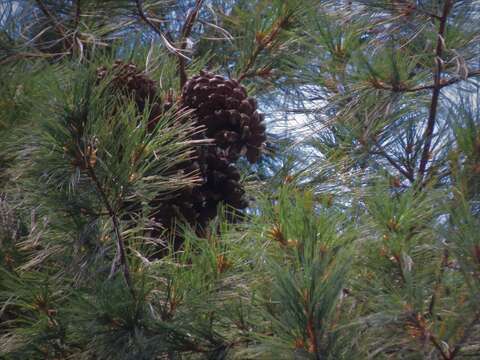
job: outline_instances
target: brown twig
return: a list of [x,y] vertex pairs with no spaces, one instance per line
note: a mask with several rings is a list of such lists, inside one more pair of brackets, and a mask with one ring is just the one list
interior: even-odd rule
[[54,26],[59,32],[64,38],[65,36],[65,28],[56,18],[50,11],[46,5],[44,4],[42,0],[36,0],[37,5],[47,18],[52,22]]
[[124,240],[120,230],[120,225],[115,211],[111,205],[105,192],[94,170],[91,165],[88,165],[87,170],[89,175],[91,179],[94,183],[100,195],[105,206],[112,221],[114,230],[117,240],[117,246],[120,263],[123,269],[123,274],[128,287],[133,297],[135,298],[135,293],[131,278],[127,260],[126,255]]
[[434,86],[427,125],[422,139],[425,141],[421,158],[418,172],[420,180],[422,181],[430,155],[430,149],[433,137],[435,127],[437,111],[440,93],[442,88],[441,83],[442,83],[441,78],[443,67],[443,62],[441,58],[443,54],[444,46],[444,36],[446,28],[448,15],[453,5],[453,0],[446,0],[444,5],[437,36],[438,36],[435,54],[436,68],[434,74]]
[[471,334],[471,332],[475,326],[480,320],[480,312],[477,312],[472,320],[467,326],[465,329],[461,338],[456,344],[453,349],[450,353],[448,358],[449,360],[453,360],[459,352],[466,341]]
[[433,345],[439,352],[443,360],[450,360],[450,357],[445,352],[435,336],[432,334],[428,334],[430,335],[429,337],[430,341]]
[[[185,50],[187,45],[187,39],[190,35],[194,24],[197,18],[201,8],[203,4],[203,0],[196,0],[195,5],[192,11],[188,15],[182,27],[180,42],[180,50]],[[184,57],[178,56],[178,70],[180,78],[180,87],[181,89],[187,80],[187,75],[185,67],[186,67],[186,60]]]
[[36,58],[51,58],[59,55],[63,55],[63,53],[55,53],[51,54],[41,53],[29,53],[21,52],[23,53],[18,53],[5,57],[7,58],[0,59],[0,65],[4,65],[10,63],[10,62],[14,62],[25,59]]
[[178,60],[178,71],[180,78],[180,87],[181,89],[187,80],[186,65],[186,60],[190,60],[182,52],[187,48],[187,39],[191,33],[194,24],[198,16],[198,14],[203,4],[203,0],[196,0],[193,10],[189,13],[181,30],[180,41],[180,45],[178,49],[171,44],[173,42],[171,38],[168,34],[164,34],[160,28],[146,16],[143,7],[141,0],[136,0],[137,11],[141,19],[149,26],[153,29],[153,31],[159,35],[167,47],[167,49],[176,55]]
[[430,12],[422,8],[416,7],[415,10],[425,15],[434,19],[439,20],[441,19],[441,16],[438,15]]
[[139,15],[142,20],[143,21],[152,28],[152,30],[160,36],[163,37],[164,35],[162,31],[158,28],[156,24],[151,21],[145,14],[143,8],[143,4],[141,0],[136,0],[136,4],[137,10]]
[[381,148],[378,145],[377,147],[379,150],[371,153],[379,155],[383,157],[396,169],[412,183],[414,182],[414,176],[400,165]]
[[138,14],[142,21],[144,21],[156,34],[160,36],[161,40],[162,40],[169,51],[173,53],[177,56],[187,59],[189,58],[184,55],[178,49],[173,46],[171,42],[168,38],[169,36],[163,33],[163,31],[153,22],[147,17],[143,9],[143,5],[142,0],[136,0],[136,5]]
[[396,169],[412,183],[414,182],[414,177],[413,173],[406,168],[404,168],[387,153],[378,142],[375,142],[375,146],[376,146],[378,150],[373,152],[372,153],[372,154],[376,154],[381,156],[383,157]]
[[431,298],[429,306],[428,313],[430,317],[433,316],[433,313],[436,301],[438,291],[442,281],[443,276],[445,269],[448,265],[448,261],[449,255],[448,249],[445,249],[444,252],[441,263],[440,268],[439,274],[436,281]]
[[308,352],[314,354],[314,356],[318,358],[318,354],[319,354],[318,350],[318,346],[316,333],[312,314],[309,314],[307,322],[307,334],[309,343],[308,346]]
[[[374,87],[382,90],[386,90],[399,93],[404,92],[418,92],[428,90],[432,90],[436,88],[435,84],[424,85],[415,87],[398,86],[392,86],[386,83],[378,81],[373,82]],[[480,69],[469,71],[466,77],[453,77],[449,79],[442,79],[438,85],[440,89],[457,83],[465,80],[469,78],[480,76]]]
[[293,15],[294,14],[290,12],[284,16],[279,18],[273,26],[269,33],[264,37],[260,39],[258,37],[256,40],[256,45],[254,50],[247,62],[243,68],[240,72],[238,78],[239,82],[255,73],[254,71],[252,74],[251,70],[256,60],[262,51],[270,47],[273,43],[279,34],[282,29],[288,24]]
[[435,335],[433,334],[427,329],[424,318],[421,314],[416,313],[412,313],[411,316],[412,321],[411,322],[415,328],[419,330],[421,335],[425,338],[429,340],[430,342],[440,354],[443,360],[450,360],[448,353],[445,352]]
[[37,4],[40,9],[53,25],[60,35],[65,45],[65,50],[68,52],[74,45],[74,39],[70,38],[68,34],[67,35],[68,29],[60,22],[59,22],[55,16],[48,8],[43,2],[42,0],[35,0]]
[[80,21],[81,11],[81,0],[76,0],[75,7],[74,24],[74,28],[77,29]]
[[404,271],[401,258],[400,257],[398,254],[395,253],[392,255],[394,260],[393,262],[397,265],[398,271],[403,283],[407,283],[407,281],[405,277]]

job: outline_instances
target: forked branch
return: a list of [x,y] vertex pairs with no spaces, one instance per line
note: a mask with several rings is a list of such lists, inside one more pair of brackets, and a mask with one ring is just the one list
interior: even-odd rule
[[144,11],[142,0],[136,0],[137,11],[140,17],[162,40],[169,51],[176,55],[178,63],[178,71],[180,78],[180,88],[184,85],[187,80],[186,65],[186,61],[190,60],[184,53],[187,46],[187,39],[190,35],[194,24],[197,18],[203,4],[203,0],[196,0],[195,5],[191,12],[188,15],[182,27],[180,36],[179,47],[177,48],[173,45],[168,36],[152,21],[148,18]]
[[161,39],[169,51],[173,53],[178,56],[188,59],[183,53],[172,44],[165,33],[152,21],[150,19],[145,13],[143,8],[143,4],[142,0],[136,0],[136,5],[138,14],[142,21],[146,23],[156,34],[160,36]]

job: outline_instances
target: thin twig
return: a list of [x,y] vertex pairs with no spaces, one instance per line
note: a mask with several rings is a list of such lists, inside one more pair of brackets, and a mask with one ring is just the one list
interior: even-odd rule
[[438,350],[441,356],[444,360],[450,360],[450,358],[445,352],[435,336],[432,334],[428,334],[430,335],[429,338],[434,347]]
[[307,322],[307,334],[309,342],[309,347],[308,351],[314,354],[314,356],[318,359],[319,355],[317,337],[316,333],[312,314],[309,314]]
[[238,77],[238,81],[241,81],[247,77],[251,76],[255,74],[251,72],[251,69],[255,63],[255,62],[262,51],[270,47],[283,28],[289,23],[290,19],[294,14],[291,12],[286,15],[278,19],[267,36],[262,39],[256,41],[256,45],[254,50],[247,62],[243,68],[240,72]]
[[74,27],[76,29],[77,29],[79,24],[81,13],[81,0],[76,0],[75,7]]
[[449,355],[449,360],[453,360],[459,352],[466,341],[471,334],[471,332],[475,326],[480,320],[480,312],[477,312],[471,322],[468,324],[463,333],[463,335],[459,341],[458,341]]
[[[406,92],[418,92],[428,90],[432,90],[436,88],[435,84],[424,85],[415,87],[396,86],[392,86],[383,82],[375,81],[373,84],[375,88],[381,89],[382,90],[386,90],[399,93]],[[441,79],[440,83],[438,84],[438,88],[442,89],[443,88],[457,83],[465,80],[469,78],[480,76],[480,69],[476,69],[478,70],[473,70],[468,72],[468,74],[464,77],[453,77],[449,79]]]
[[[180,45],[180,49],[185,51],[187,44],[187,39],[190,35],[194,24],[197,18],[203,3],[203,0],[197,0],[193,9],[188,15],[182,28],[181,34]],[[178,70],[180,78],[180,87],[181,89],[187,80],[187,75],[185,67],[186,65],[186,61],[184,57],[178,57]]]
[[393,257],[395,261],[394,262],[397,266],[399,273],[400,276],[404,284],[407,283],[404,272],[404,268],[403,268],[401,259],[399,255],[395,253],[394,252]]
[[448,265],[448,261],[449,255],[448,249],[445,249],[444,252],[441,263],[438,277],[434,287],[429,306],[428,313],[430,317],[432,317],[438,293],[442,280],[445,269]]
[[28,53],[20,52],[22,53],[17,53],[9,56],[0,60],[0,65],[4,65],[10,63],[10,62],[14,62],[25,59],[34,58],[50,58],[61,55],[63,55],[66,53],[54,53],[50,54],[44,53]]
[[442,16],[440,20],[435,56],[436,65],[436,69],[434,73],[434,86],[427,125],[422,139],[425,141],[421,158],[418,172],[420,180],[422,181],[430,155],[430,149],[433,137],[435,127],[438,104],[441,90],[441,78],[443,67],[442,62],[442,58],[444,47],[444,36],[446,28],[448,15],[453,5],[453,0],[446,0],[444,6]]
[[415,10],[427,16],[437,20],[441,20],[441,16],[438,15],[434,13],[432,13],[422,8],[417,7]]
[[47,18],[50,20],[60,33],[61,35],[65,37],[65,28],[56,18],[50,11],[46,5],[44,4],[42,0],[36,0],[37,5]]
[[69,38],[69,35],[67,34],[68,30],[62,23],[57,20],[57,19],[43,2],[42,0],[35,0],[37,4],[40,9],[53,25],[59,33],[63,40],[65,45],[65,50],[69,51],[74,45],[74,40]]
[[[412,322],[415,327],[419,330],[420,330],[422,335],[427,338],[430,342],[437,350],[440,354],[443,360],[450,360],[449,356],[444,350],[435,335],[430,332],[421,321],[423,318],[420,314],[412,313],[411,316]],[[420,319],[417,317],[420,316]]]
[[124,240],[120,230],[120,225],[115,211],[111,205],[105,192],[94,170],[90,164],[89,164],[87,168],[89,176],[94,183],[102,199],[111,219],[113,224],[114,230],[117,240],[117,244],[119,259],[123,269],[123,274],[128,287],[134,298],[135,298],[135,293],[131,278],[127,260],[126,255]]
[[168,50],[173,53],[177,56],[185,58],[187,60],[191,60],[186,56],[178,49],[173,46],[171,42],[168,38],[168,35],[164,34],[162,30],[153,22],[148,18],[144,12],[143,7],[142,0],[136,0],[136,5],[138,14],[143,21],[158,35],[159,35],[161,39],[164,43],[167,49]]
[[404,176],[412,183],[414,182],[414,178],[413,174],[412,174],[405,169],[399,164],[391,157],[377,144],[378,151],[373,152],[373,154],[377,154],[384,157],[388,162]]

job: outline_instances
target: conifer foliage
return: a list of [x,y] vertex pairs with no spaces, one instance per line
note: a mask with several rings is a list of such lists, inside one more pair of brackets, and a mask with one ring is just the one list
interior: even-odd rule
[[469,0],[107,0],[0,0],[0,359],[35,359],[400,359],[456,360],[480,358],[480,47],[480,2]]

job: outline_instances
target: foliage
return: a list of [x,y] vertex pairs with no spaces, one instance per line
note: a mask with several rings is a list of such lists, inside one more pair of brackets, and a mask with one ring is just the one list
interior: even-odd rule
[[[265,0],[103,1],[0,0],[0,358],[11,359],[464,359],[480,357],[480,260],[479,215],[480,165],[479,2],[468,0],[393,0],[269,1]],[[253,166],[240,158],[241,180],[251,201],[243,214],[224,204],[201,231],[177,217],[174,224],[161,224],[154,215],[180,192],[198,185],[199,173],[178,171],[178,165],[195,157],[195,148],[209,142],[194,140],[200,131],[193,111],[181,108],[181,86],[203,69],[241,81],[266,116],[270,133],[259,163]],[[134,97],[111,89],[110,78],[98,79],[97,68],[109,68],[116,59],[133,63],[155,82],[159,99],[151,99],[139,110]],[[152,129],[151,117],[156,100],[173,105],[162,110]],[[174,245],[179,235],[183,246]]]

